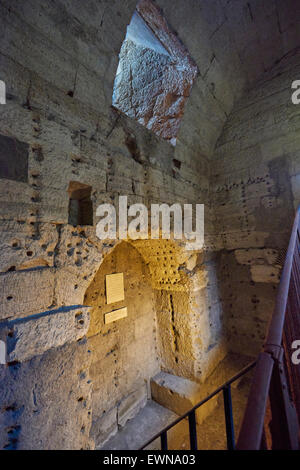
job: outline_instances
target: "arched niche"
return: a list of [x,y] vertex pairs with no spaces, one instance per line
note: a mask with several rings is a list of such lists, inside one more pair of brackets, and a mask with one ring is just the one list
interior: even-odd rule
[[[157,347],[157,336],[155,298],[151,282],[149,269],[140,253],[128,243],[123,242],[118,245],[106,256],[86,292],[84,303],[91,306],[90,323],[87,339],[91,357],[91,363],[89,371],[89,377],[93,384],[92,399],[92,415],[93,421],[92,434],[96,442],[104,438],[99,435],[99,424],[108,413],[116,413],[118,426],[125,424],[127,418],[126,401],[130,396],[136,403],[136,408],[129,413],[137,412],[145,403],[147,399],[150,380],[160,369],[160,362]],[[117,273],[123,273],[124,285],[124,300],[107,304],[106,276]],[[127,308],[127,316],[111,323],[106,324],[106,314],[123,308]]]

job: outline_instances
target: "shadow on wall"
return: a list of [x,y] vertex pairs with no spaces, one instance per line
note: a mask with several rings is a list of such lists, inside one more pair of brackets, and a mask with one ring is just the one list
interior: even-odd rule
[[198,69],[188,52],[177,37],[170,29],[160,10],[149,0],[140,0],[127,31],[126,37],[120,52],[120,59],[114,86],[113,99],[114,106],[152,131],[157,135],[175,145],[184,111],[185,104],[198,73]]

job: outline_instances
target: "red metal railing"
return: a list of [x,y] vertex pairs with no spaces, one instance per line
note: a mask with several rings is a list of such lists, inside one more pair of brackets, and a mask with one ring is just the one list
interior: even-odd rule
[[295,220],[284,266],[278,291],[274,313],[269,328],[266,343],[258,358],[251,387],[249,398],[236,449],[245,450],[274,449],[299,449],[300,388],[300,365],[293,364],[291,359],[293,352],[292,347],[293,340],[300,340],[300,210],[298,209]]

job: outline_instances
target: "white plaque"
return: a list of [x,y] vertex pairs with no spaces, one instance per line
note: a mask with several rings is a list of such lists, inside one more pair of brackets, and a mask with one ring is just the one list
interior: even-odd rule
[[123,318],[127,317],[127,307],[121,309],[119,309],[106,314],[105,315],[105,324],[108,324],[114,322]]
[[116,274],[106,275],[106,292],[107,304],[110,304],[125,300],[124,289],[124,280],[123,273],[118,273]]

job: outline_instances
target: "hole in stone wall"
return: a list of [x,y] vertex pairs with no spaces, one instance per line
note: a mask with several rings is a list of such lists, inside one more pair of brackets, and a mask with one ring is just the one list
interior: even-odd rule
[[68,223],[73,226],[84,225],[93,225],[93,205],[91,199],[91,195],[92,187],[78,182],[70,182],[68,190],[69,196],[69,210]]
[[181,169],[181,162],[179,160],[175,159],[173,159],[173,163],[175,168],[179,170]]
[[131,21],[127,29],[127,33],[119,55],[119,64],[116,75],[113,96],[113,105],[128,116],[133,118],[159,136],[175,145],[184,111],[185,104],[199,70],[188,52],[176,35],[169,27],[159,8],[150,0],[140,0]]
[[12,272],[16,271],[16,266],[12,266],[6,270],[8,271],[6,272]]

